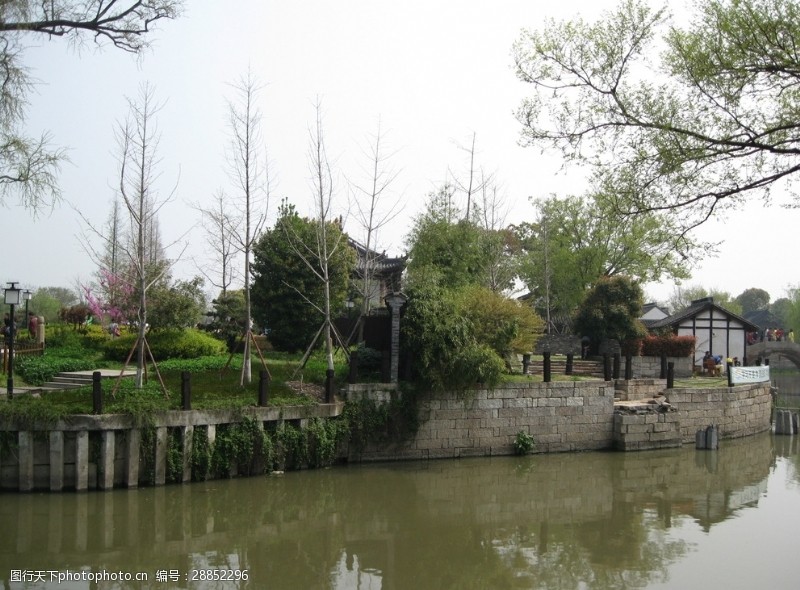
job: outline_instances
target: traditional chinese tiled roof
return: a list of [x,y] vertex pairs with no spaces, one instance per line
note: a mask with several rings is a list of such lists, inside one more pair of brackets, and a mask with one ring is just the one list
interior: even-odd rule
[[368,258],[372,263],[373,267],[373,271],[377,274],[385,275],[389,274],[400,273],[405,269],[408,256],[396,257],[388,257],[385,252],[379,253],[364,246],[351,238],[348,238],[348,242],[357,254],[357,271],[362,272],[366,266]]
[[745,329],[749,331],[754,331],[759,330],[757,326],[744,318],[727,310],[713,302],[713,296],[693,301],[691,305],[663,319],[647,324],[648,329],[673,328],[678,326],[685,320],[690,319],[698,315],[704,310],[711,309],[723,315],[740,322]]

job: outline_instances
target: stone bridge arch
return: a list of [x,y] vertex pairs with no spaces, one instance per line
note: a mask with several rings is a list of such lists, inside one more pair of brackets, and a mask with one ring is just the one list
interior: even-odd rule
[[757,358],[765,359],[771,356],[780,354],[795,364],[800,370],[800,344],[784,341],[773,342],[767,341],[754,344],[747,347],[747,354],[748,364],[754,364]]

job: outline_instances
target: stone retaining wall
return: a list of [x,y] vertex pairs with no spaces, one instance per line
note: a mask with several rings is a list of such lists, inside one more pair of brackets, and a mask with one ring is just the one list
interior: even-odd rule
[[682,438],[684,443],[694,442],[696,431],[703,429],[710,425],[716,425],[721,439],[747,436],[768,430],[770,426],[772,403],[769,383],[758,383],[724,388],[703,388],[699,389],[677,388],[665,391],[668,402],[679,411]]
[[[661,374],[661,358],[653,356],[634,356],[632,359],[632,370],[634,379],[649,378],[659,378]],[[674,362],[674,378],[686,378],[693,376],[693,368],[692,359],[688,357],[667,357],[667,362]]]
[[615,396],[622,401],[637,399],[652,398],[662,394],[665,389],[667,384],[666,379],[636,379],[631,381],[621,380],[615,380]]
[[720,438],[738,438],[770,429],[771,394],[768,382],[731,388],[663,390],[663,380],[641,380],[627,383],[628,395],[645,398],[664,391],[674,411],[666,412],[655,404],[640,412],[617,415],[613,404],[614,385],[610,382],[592,381],[506,384],[495,389],[470,391],[467,400],[454,393],[441,393],[419,405],[420,428],[415,435],[400,443],[369,447],[358,452],[352,451],[348,460],[359,461],[448,458],[513,454],[513,440],[520,431],[535,437],[535,452],[560,452],[616,448],[620,450],[646,450],[678,446],[683,443],[694,442],[695,432],[712,424],[718,426]]
[[[515,437],[520,432],[534,436],[536,453],[595,450],[615,447],[624,450],[645,450],[694,441],[696,431],[715,424],[721,439],[747,436],[770,429],[771,397],[769,383],[742,385],[731,388],[675,389],[665,391],[674,412],[658,410],[615,415],[613,382],[581,381],[508,383],[493,389],[476,389],[463,394],[451,392],[428,397],[418,405],[419,430],[403,442],[349,451],[345,457],[353,461],[448,458],[513,454]],[[0,488],[19,490],[48,489],[52,491],[135,487],[143,482],[141,447],[142,431],[130,416],[107,415],[99,416],[73,416],[52,426],[34,426],[0,423]],[[265,429],[286,420],[302,427],[311,417],[331,418],[341,414],[343,403],[306,407],[282,408],[250,408],[244,411],[171,411],[154,416],[155,446],[154,484],[165,484],[169,441],[178,439],[183,465],[182,482],[190,481],[192,440],[196,429],[202,428],[212,444],[218,425],[238,423],[244,417],[259,421]],[[384,401],[400,393],[395,387],[367,387],[357,393],[362,396],[379,395]],[[636,384],[628,383],[630,393]]]
[[351,456],[355,460],[382,460],[452,458],[474,456],[507,455],[514,452],[513,442],[518,432],[533,435],[537,452],[583,451],[607,448],[611,446],[613,423],[613,384],[602,381],[522,383],[505,384],[492,390],[484,389],[472,390],[463,395],[450,392],[440,394],[419,404],[420,427],[415,436],[404,442],[379,448],[371,447]]
[[680,416],[677,411],[665,411],[661,408],[651,407],[652,408],[634,409],[624,412],[619,410],[615,412],[614,421],[614,449],[624,451],[652,450],[666,448],[680,447],[682,443]]

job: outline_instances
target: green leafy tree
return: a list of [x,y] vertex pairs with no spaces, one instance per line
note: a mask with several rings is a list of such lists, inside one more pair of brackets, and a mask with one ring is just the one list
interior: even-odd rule
[[244,328],[244,322],[246,307],[244,290],[224,290],[216,299],[212,300],[212,309],[207,314],[209,321],[206,325],[205,329],[226,342],[229,352],[235,352],[237,342],[241,339],[246,332]]
[[517,77],[532,86],[532,95],[523,102],[517,113],[526,145],[560,150],[566,160],[590,166],[600,187],[608,187],[619,209],[625,212],[682,210],[675,223],[685,232],[702,223],[725,207],[755,196],[768,196],[771,187],[793,181],[800,168],[800,116],[798,103],[800,59],[800,12],[796,0],[713,0],[695,3],[695,12],[680,25],[673,23],[667,7],[653,10],[642,0],[625,0],[596,23],[588,23],[579,18],[569,22],[549,21],[541,30],[523,32],[513,49]]
[[139,53],[148,46],[148,35],[160,20],[177,18],[184,3],[180,0],[156,0],[145,2],[130,0],[51,0],[44,2],[29,0],[2,0],[0,4],[0,78],[3,82],[0,91],[0,201],[11,195],[17,196],[22,204],[35,212],[54,203],[60,196],[57,179],[60,166],[66,159],[65,150],[52,148],[50,135],[45,133],[38,138],[27,137],[22,130],[28,94],[35,84],[23,62],[25,42],[37,38],[41,40],[64,37],[79,45],[88,37],[98,45],[111,44],[128,52]]
[[529,353],[535,348],[535,343],[543,332],[543,321],[531,307],[517,300],[506,297],[487,288],[478,286],[468,286],[455,293],[455,311],[471,321],[474,338],[480,343],[487,345],[503,359],[508,361],[511,355]]
[[791,322],[790,318],[791,316],[792,301],[787,297],[782,297],[771,303],[768,310],[778,319],[779,326],[789,326]]
[[[670,221],[662,215],[646,214],[634,217],[616,214],[605,195],[600,194],[589,197],[550,198],[538,204],[538,220],[533,223],[524,223],[516,228],[523,255],[519,264],[520,276],[534,297],[537,307],[547,317],[562,317],[571,315],[588,290],[600,277],[625,275],[639,282],[657,281],[664,277],[683,279],[689,277],[689,268],[673,247],[675,233]],[[692,243],[690,251],[693,256],[701,256],[698,247]]]
[[73,290],[61,287],[43,287],[35,290],[29,303],[29,310],[38,315],[44,317],[46,323],[54,322],[60,319],[60,310],[63,308],[68,308],[78,303],[78,297]]
[[759,288],[750,288],[745,290],[735,298],[735,302],[741,306],[742,313],[746,314],[751,312],[768,309],[770,301],[770,296],[768,292]]
[[[315,221],[300,217],[293,206],[284,202],[279,209],[279,217],[274,227],[265,232],[254,247],[252,296],[255,321],[269,329],[270,342],[277,350],[296,351],[305,349],[311,342],[324,321],[325,286],[306,262],[314,260],[302,256],[295,246],[298,240],[309,244],[314,243],[318,234]],[[328,273],[330,281],[330,304],[332,309],[343,309],[348,290],[349,280],[356,263],[355,252],[348,247],[334,249],[333,245],[341,241],[342,231],[339,224],[330,222],[327,228],[327,238],[330,242],[333,255],[328,262]]]
[[196,277],[187,281],[177,281],[173,284],[168,286],[163,283],[157,283],[148,291],[149,305],[148,318],[153,330],[160,330],[182,328],[187,328],[196,326],[202,317],[206,306],[206,299],[203,290],[204,283],[202,278]]
[[[454,189],[447,184],[437,192],[430,195],[425,212],[416,218],[407,241],[410,261],[408,265],[409,274],[419,273],[423,268],[434,268],[441,276],[443,283],[451,287],[473,284],[485,285],[501,290],[511,286],[512,273],[497,273],[502,264],[498,259],[498,253],[506,257],[509,235],[503,230],[485,229],[477,219],[472,220],[462,218],[462,211],[453,203]],[[478,214],[474,205],[473,212]]]
[[407,290],[409,297],[402,325],[405,346],[414,353],[414,366],[420,381],[433,390],[463,390],[480,382],[490,386],[498,383],[505,366],[503,360],[488,344],[479,342],[476,337],[473,321],[460,311],[458,304],[458,291],[442,287],[436,273],[423,270],[410,281]]
[[787,290],[787,298],[791,304],[787,308],[787,313],[786,317],[787,321],[786,329],[793,329],[796,335],[795,338],[795,342],[800,342],[800,315],[800,287],[794,287]]
[[646,330],[640,320],[643,303],[643,292],[638,283],[624,276],[601,278],[587,294],[576,315],[574,323],[576,332],[590,337],[594,347],[604,340],[615,339],[624,346],[632,341],[641,338],[646,334]]
[[709,289],[698,285],[692,285],[687,287],[677,287],[670,298],[668,304],[673,313],[680,311],[690,306],[692,302],[703,298],[712,297],[715,303],[730,312],[738,315],[742,315],[742,309],[740,304],[732,297],[730,293],[713,288]]

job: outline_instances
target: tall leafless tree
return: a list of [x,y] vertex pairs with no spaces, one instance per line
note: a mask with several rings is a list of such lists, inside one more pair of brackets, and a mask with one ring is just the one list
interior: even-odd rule
[[159,259],[159,253],[162,249],[157,234],[157,217],[160,209],[174,197],[174,189],[165,197],[159,196],[156,183],[159,177],[158,167],[160,163],[158,153],[159,135],[155,118],[162,105],[156,102],[153,87],[144,84],[137,100],[128,99],[129,113],[127,119],[118,126],[117,136],[119,155],[119,192],[122,203],[129,216],[131,233],[125,249],[134,280],[134,291],[138,299],[137,321],[138,325],[136,386],[141,388],[146,360],[147,302],[147,290],[167,274],[171,265],[170,261]]
[[485,236],[485,246],[487,250],[487,285],[493,292],[502,292],[510,288],[516,275],[516,269],[512,260],[514,239],[513,232],[506,224],[508,209],[501,186],[495,181],[495,175],[486,175],[481,171],[478,214]]
[[334,367],[333,353],[335,328],[332,321],[331,288],[331,262],[339,249],[347,246],[344,240],[344,232],[338,232],[335,237],[328,232],[332,223],[342,224],[341,218],[335,220],[332,211],[335,191],[334,180],[325,142],[321,102],[317,100],[315,104],[315,123],[309,130],[308,162],[313,200],[315,224],[315,237],[313,243],[302,240],[300,236],[291,233],[288,224],[283,226],[287,229],[287,236],[290,246],[323,285],[323,297],[322,306],[317,308],[323,316],[323,325],[305,355],[311,350],[319,336],[323,337],[327,362],[328,384],[333,377]]
[[[360,293],[362,299],[360,324],[363,328],[363,318],[369,314],[376,287],[374,279],[378,246],[379,231],[400,213],[400,198],[391,192],[392,184],[397,180],[399,172],[391,167],[390,162],[393,153],[386,150],[381,124],[379,120],[376,132],[364,153],[367,164],[363,170],[367,180],[362,184],[351,183],[356,221],[360,227],[365,253],[357,268],[361,274],[361,284]],[[359,341],[362,340],[363,329],[359,329]]]
[[228,103],[230,139],[227,153],[229,174],[236,187],[236,193],[233,199],[240,217],[240,223],[231,233],[238,249],[244,254],[243,272],[245,303],[243,362],[241,384],[250,383],[252,379],[251,354],[252,331],[251,278],[252,250],[260,235],[267,217],[270,192],[270,181],[268,159],[263,142],[261,127],[261,112],[256,103],[260,85],[250,71],[233,85],[236,98]]
[[473,196],[481,193],[492,179],[492,175],[488,175],[484,173],[482,167],[479,172],[476,168],[475,155],[476,157],[476,133],[473,132],[470,145],[467,147],[459,145],[459,148],[467,153],[469,157],[469,163],[465,178],[459,176],[451,173],[454,179],[456,189],[464,193],[466,201],[466,205],[464,211],[464,219],[470,222],[473,211]]
[[210,256],[200,264],[195,262],[197,269],[208,282],[212,286],[219,290],[223,298],[232,284],[241,275],[236,265],[235,257],[241,252],[236,243],[234,232],[242,224],[238,213],[230,210],[227,195],[221,190],[214,194],[214,204],[209,207],[195,206],[201,216],[200,224],[206,236],[206,253]]

